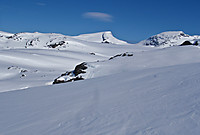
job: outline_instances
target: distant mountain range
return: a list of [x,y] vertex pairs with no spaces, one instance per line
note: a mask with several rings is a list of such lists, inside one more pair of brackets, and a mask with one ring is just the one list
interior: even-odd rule
[[[125,41],[123,41],[116,38],[113,35],[110,31],[96,33],[88,34],[84,34],[77,36],[68,36],[60,34],[52,33],[37,33],[39,32],[31,33],[18,33],[14,34],[0,31],[0,47],[3,48],[52,48],[65,49],[70,47],[70,45],[79,45],[90,42],[91,43],[113,44],[129,44]],[[200,43],[200,36],[197,35],[193,36],[186,34],[182,31],[171,31],[167,32],[164,32],[153,36],[136,44],[137,45],[141,45],[159,47],[167,47],[181,45],[199,45]],[[5,45],[6,42],[6,47]]]

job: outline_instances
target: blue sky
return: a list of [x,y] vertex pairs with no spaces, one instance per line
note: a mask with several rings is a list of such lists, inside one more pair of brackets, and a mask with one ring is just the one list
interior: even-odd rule
[[67,35],[77,35],[79,34],[106,31],[110,30],[118,38],[131,42],[137,42],[164,31],[175,30],[182,30],[188,34],[200,34],[200,0],[192,0],[188,1],[184,0],[164,0],[166,1],[158,0],[0,0],[0,30],[3,31],[18,33],[16,32],[52,32],[61,33]]

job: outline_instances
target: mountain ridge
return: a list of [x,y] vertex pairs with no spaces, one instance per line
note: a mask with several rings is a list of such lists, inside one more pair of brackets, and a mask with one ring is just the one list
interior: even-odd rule
[[192,44],[199,45],[200,43],[200,36],[196,35],[191,36],[187,34],[186,34],[182,31],[166,31],[168,32],[163,32],[156,35],[152,36],[147,39],[140,42],[138,44],[146,45],[146,46],[163,47],[168,47],[172,46],[183,45],[184,43],[184,42],[188,41],[189,44],[184,44],[187,45],[194,45]]
[[31,33],[27,32],[19,33],[12,34],[14,33],[9,33],[0,31],[0,46],[1,48],[5,48],[5,43],[7,43],[6,46],[7,44],[6,48],[52,48],[65,49],[71,45],[72,46],[80,45],[81,48],[83,46],[83,42],[81,41],[93,43],[112,44],[128,44],[127,42],[120,40],[114,37],[111,31],[102,32],[87,34],[83,34],[76,36],[69,36],[61,34],[55,33],[41,33],[37,32]]
[[134,44],[130,44],[125,41],[117,39],[118,38],[114,37],[111,31],[96,32],[96,33],[81,34],[77,36],[70,36],[57,33],[44,33],[36,32],[32,33],[28,32],[15,33],[11,33],[0,31],[0,42],[0,47],[4,47],[1,44],[11,42],[12,45],[14,40],[15,41],[16,41],[18,45],[12,47],[29,48],[29,47],[48,48],[57,48],[62,49],[66,48],[67,44],[73,44],[71,45],[83,43],[82,41],[87,42],[93,43],[114,44],[119,45],[117,44],[130,45],[141,45],[157,47],[167,47],[181,45],[199,45],[200,43],[200,36],[198,35],[190,35],[186,34],[182,31],[168,31],[157,34],[150,37],[145,40],[141,41],[138,43]]

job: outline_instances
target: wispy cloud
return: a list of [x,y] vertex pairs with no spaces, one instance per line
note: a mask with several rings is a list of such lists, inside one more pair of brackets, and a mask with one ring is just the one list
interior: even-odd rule
[[85,18],[89,18],[102,21],[107,22],[112,22],[113,20],[113,16],[110,15],[106,13],[96,12],[87,12],[83,14],[84,19]]
[[37,1],[36,5],[41,6],[46,6],[46,3],[38,2]]

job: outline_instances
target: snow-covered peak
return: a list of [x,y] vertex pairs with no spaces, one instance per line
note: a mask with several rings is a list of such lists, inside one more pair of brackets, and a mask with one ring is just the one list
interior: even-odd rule
[[186,34],[182,31],[170,31],[166,32],[163,32],[159,34],[155,35],[151,37],[146,40],[139,42],[143,44],[143,45],[152,46],[158,46],[167,47],[171,46],[180,45],[184,43],[186,41],[192,42],[190,43],[192,44],[196,42],[194,41],[198,41],[200,38],[199,36],[191,36],[187,34]]
[[127,44],[127,42],[120,40],[114,37],[111,31],[104,31],[106,32],[101,32],[89,34],[84,34],[77,36],[74,37],[74,38],[87,41],[91,42],[104,43],[119,44]]
[[0,37],[4,37],[14,35],[11,33],[0,31]]
[[171,36],[175,36],[179,35],[183,36],[184,35],[188,35],[186,34],[182,31],[166,31],[168,32],[163,32],[157,35]]
[[[82,45],[84,44],[93,43],[100,43],[119,44],[128,44],[124,41],[119,40],[113,36],[111,31],[102,32],[89,34],[85,34],[77,36],[67,36],[62,34],[54,33],[45,33],[33,32],[35,33],[26,32],[11,34],[13,33],[1,32],[0,30],[0,48],[38,48],[42,49],[49,48],[54,48],[65,49],[72,46],[75,47],[76,45],[79,49],[83,47]],[[8,43],[6,45],[6,47],[4,43]]]

